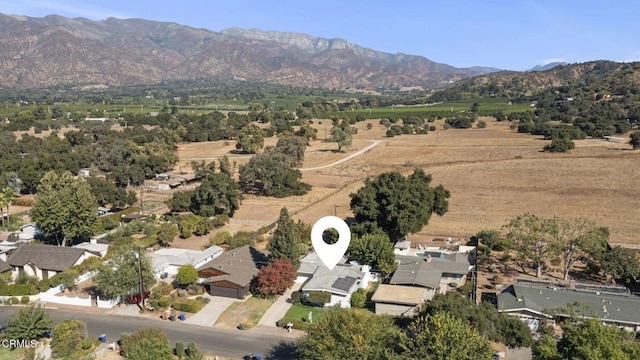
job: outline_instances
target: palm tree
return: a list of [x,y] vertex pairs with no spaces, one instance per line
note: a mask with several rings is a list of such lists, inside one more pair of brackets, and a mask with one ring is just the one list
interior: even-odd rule
[[[0,213],[2,218],[1,221],[3,230],[6,230],[5,224],[4,209],[7,208],[7,215],[9,212],[9,205],[14,201],[15,195],[13,189],[9,187],[6,187],[0,190]],[[9,218],[8,215],[7,219]]]

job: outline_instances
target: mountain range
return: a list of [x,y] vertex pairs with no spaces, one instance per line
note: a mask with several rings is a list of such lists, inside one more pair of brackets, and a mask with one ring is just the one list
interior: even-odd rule
[[155,83],[167,80],[183,80],[209,78],[228,78],[311,87],[338,88],[397,88],[417,86],[427,89],[438,88],[458,80],[500,70],[486,67],[460,68],[431,61],[424,57],[400,53],[390,54],[359,46],[342,39],[326,39],[298,33],[264,31],[256,29],[231,28],[218,32],[171,23],[134,19],[108,18],[100,21],[51,15],[41,18],[0,14],[0,87],[34,88],[61,85],[123,85]]

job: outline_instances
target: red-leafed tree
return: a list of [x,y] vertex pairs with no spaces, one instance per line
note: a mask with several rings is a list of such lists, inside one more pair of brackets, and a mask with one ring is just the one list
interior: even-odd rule
[[256,276],[255,283],[255,289],[259,294],[268,295],[282,294],[285,290],[293,285],[297,275],[296,267],[287,259],[276,259],[273,263],[262,268]]

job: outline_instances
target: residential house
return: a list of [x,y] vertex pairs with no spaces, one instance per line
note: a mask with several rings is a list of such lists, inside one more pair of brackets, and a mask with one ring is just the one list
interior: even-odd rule
[[242,299],[246,297],[250,290],[250,283],[261,267],[267,264],[267,254],[248,245],[224,252],[223,253],[199,267],[198,271],[199,281],[207,290],[212,295]]
[[417,313],[420,307],[426,299],[433,297],[433,293],[431,289],[421,287],[381,284],[376,290],[371,299],[374,303],[374,312],[377,314],[386,314],[394,316],[411,316]]
[[473,268],[473,255],[470,253],[459,253],[457,252],[448,254],[444,253],[425,253],[420,256],[396,256],[398,267],[390,279],[389,284],[396,285],[416,286],[431,289],[428,299],[432,298],[436,293],[445,293],[450,286],[458,287],[465,283],[467,275]]
[[103,257],[107,255],[109,245],[107,244],[97,242],[97,239],[92,239],[88,242],[83,242],[73,246],[73,247],[85,250],[99,257]]
[[468,273],[473,269],[474,257],[473,247],[465,247],[456,251],[428,249],[413,256],[396,255],[397,269],[393,274],[388,284],[380,285],[372,297],[375,307],[376,314],[404,315],[409,316],[414,314],[425,300],[429,300],[439,293],[446,293],[449,288],[463,285],[466,281]]
[[35,223],[30,223],[25,225],[24,225],[19,228],[18,237],[20,241],[30,241],[39,236],[43,233],[42,232],[38,225]]
[[61,247],[52,245],[36,244],[21,244],[8,258],[7,262],[12,268],[12,273],[15,278],[19,273],[24,272],[29,275],[38,277],[40,279],[47,279],[73,266],[81,263],[86,259],[95,255],[81,248],[67,247]]
[[370,272],[370,267],[366,265],[352,264],[346,263],[346,258],[343,258],[331,271],[324,265],[315,252],[311,252],[301,262],[298,272],[298,280],[304,280],[304,284],[301,289],[302,293],[306,296],[311,292],[326,292],[331,293],[330,302],[323,305],[330,306],[338,305],[344,308],[351,307],[351,295],[359,289],[368,287],[369,283],[376,280],[375,276]]
[[405,241],[399,241],[395,243],[394,248],[394,253],[397,255],[410,255],[409,252],[411,248],[411,241],[407,240],[403,240]]
[[152,253],[151,258],[152,265],[157,276],[159,277],[164,273],[175,275],[180,267],[184,265],[193,265],[196,269],[217,257],[223,253],[223,249],[218,246],[212,246],[203,251],[177,248],[162,248]]
[[343,264],[337,265],[331,270],[323,266],[319,267],[310,279],[300,288],[305,297],[311,292],[327,292],[331,294],[330,301],[323,306],[333,306],[338,305],[344,308],[349,308],[351,305],[351,297],[353,293],[362,288],[366,288],[371,278],[369,271],[370,267],[366,265],[362,265]]
[[497,301],[498,311],[517,317],[524,321],[534,330],[541,324],[549,322],[553,323],[556,318],[562,319],[570,316],[562,313],[551,316],[548,312],[573,304],[579,303],[580,305],[574,309],[580,317],[598,319],[604,323],[614,325],[632,331],[640,331],[640,303],[640,297],[632,294],[625,287],[572,283],[568,284],[538,281],[521,281],[506,288],[497,295]]

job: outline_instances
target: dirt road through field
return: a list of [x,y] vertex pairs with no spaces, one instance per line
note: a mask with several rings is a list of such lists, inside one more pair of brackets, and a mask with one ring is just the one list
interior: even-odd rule
[[383,141],[377,140],[371,140],[372,144],[344,158],[329,164],[317,167],[307,168],[302,168],[298,170],[303,171],[310,171],[323,169],[335,166],[336,165],[340,164],[360,155],[371,149],[381,143]]

